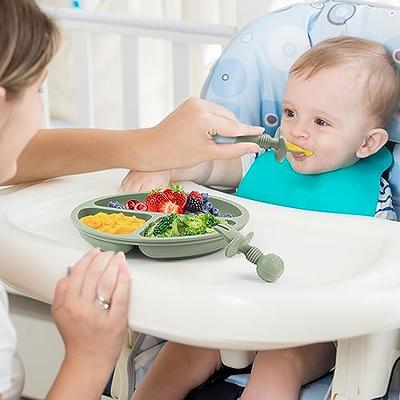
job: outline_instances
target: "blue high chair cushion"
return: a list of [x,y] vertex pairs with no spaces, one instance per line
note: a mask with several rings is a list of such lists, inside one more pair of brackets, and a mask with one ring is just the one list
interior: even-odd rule
[[[289,70],[298,57],[315,44],[326,39],[343,35],[360,37],[382,43],[391,54],[396,64],[400,69],[400,8],[372,4],[360,1],[350,2],[341,2],[329,0],[307,4],[297,4],[262,16],[243,29],[230,43],[212,69],[202,90],[202,97],[232,110],[240,121],[254,125],[264,126],[269,134],[274,135],[281,121],[281,104]],[[393,203],[400,216],[400,145],[396,144],[393,152],[394,162],[390,172],[389,179],[393,195]],[[391,141],[400,143],[400,106],[387,127]]]

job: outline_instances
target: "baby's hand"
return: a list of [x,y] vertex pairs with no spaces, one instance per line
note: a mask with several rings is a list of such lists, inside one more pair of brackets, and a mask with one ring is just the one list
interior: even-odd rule
[[172,171],[168,170],[156,172],[142,172],[131,170],[126,176],[121,183],[119,190],[122,192],[146,192],[152,189],[159,188],[163,189],[167,187],[170,181]]

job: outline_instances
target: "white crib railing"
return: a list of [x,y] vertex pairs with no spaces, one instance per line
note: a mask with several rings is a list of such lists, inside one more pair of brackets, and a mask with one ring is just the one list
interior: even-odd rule
[[[172,43],[171,62],[172,67],[171,76],[173,91],[173,103],[175,107],[191,94],[190,47],[194,45],[216,44],[222,47],[232,38],[236,31],[235,27],[216,24],[194,23],[183,21],[152,17],[141,17],[76,9],[51,7],[42,7],[45,11],[57,20],[61,29],[73,33],[73,49],[74,81],[76,96],[76,124],[81,127],[94,127],[93,67],[91,57],[92,35],[98,33],[107,33],[118,34],[121,38],[122,88],[123,126],[127,128],[138,127],[140,123],[139,118],[139,90],[140,84],[138,63],[139,55],[138,40],[143,37],[161,39]],[[47,117],[47,123],[51,120]]]

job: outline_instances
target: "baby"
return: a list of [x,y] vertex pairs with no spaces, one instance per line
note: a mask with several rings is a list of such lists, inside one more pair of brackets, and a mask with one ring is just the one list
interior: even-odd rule
[[[339,37],[321,42],[302,55],[291,68],[284,96],[281,132],[286,141],[309,151],[288,153],[286,162],[279,164],[274,161],[272,151],[266,152],[255,159],[250,157],[239,160],[206,162],[190,169],[166,171],[155,174],[129,173],[121,186],[126,190],[147,189],[146,181],[152,186],[164,186],[171,181],[191,180],[201,184],[236,187],[238,195],[271,203],[314,210],[376,216],[395,219],[389,186],[381,175],[392,163],[391,154],[384,146],[389,138],[385,128],[398,103],[400,90],[399,74],[391,57],[382,46],[370,41],[349,37]],[[258,352],[255,358],[250,379],[242,395],[241,400],[262,399],[297,400],[301,386],[323,375],[334,366],[335,350],[333,343],[319,343],[293,348]],[[169,342],[163,348],[154,364],[133,396],[134,400],[183,399],[191,390],[205,381],[222,366],[219,351],[192,347]]]

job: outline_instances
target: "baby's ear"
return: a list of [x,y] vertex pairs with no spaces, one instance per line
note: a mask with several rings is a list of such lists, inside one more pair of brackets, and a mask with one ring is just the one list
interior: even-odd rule
[[359,158],[365,158],[377,152],[387,143],[388,139],[388,134],[386,130],[382,128],[376,128],[369,131],[364,141],[357,151],[355,155]]

